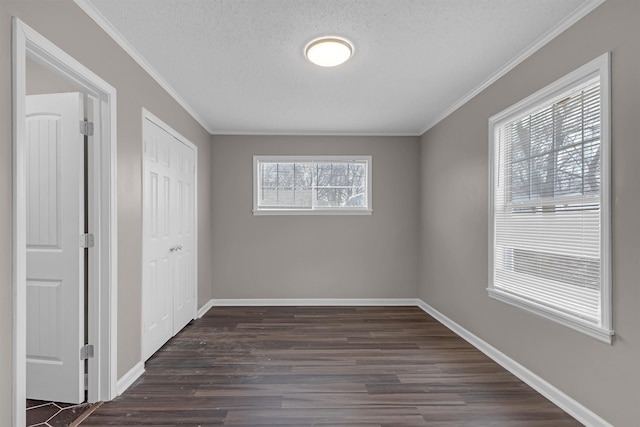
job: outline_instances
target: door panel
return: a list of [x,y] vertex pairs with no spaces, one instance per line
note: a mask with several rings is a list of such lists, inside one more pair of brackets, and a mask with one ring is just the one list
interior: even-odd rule
[[175,267],[174,282],[174,333],[176,333],[192,320],[197,309],[195,297],[196,289],[194,246],[195,241],[193,229],[195,214],[194,210],[195,160],[194,151],[174,138],[174,144],[177,160],[177,165],[175,169],[176,183],[175,187],[177,200],[177,224],[174,242],[180,249],[175,252],[174,263]]
[[84,137],[80,132],[80,123],[83,119],[83,101],[80,93],[27,96],[27,139],[25,162],[26,169],[27,233],[27,398],[80,404],[84,399],[84,364],[80,359],[80,349],[84,341],[84,250],[80,246],[80,239],[84,229]]
[[143,359],[147,359],[171,337],[173,332],[173,325],[171,285],[172,281],[170,264],[171,222],[171,162],[168,141],[163,137],[161,129],[153,125],[147,125],[145,120],[144,137],[145,163],[144,218],[143,240],[144,244],[143,301]]

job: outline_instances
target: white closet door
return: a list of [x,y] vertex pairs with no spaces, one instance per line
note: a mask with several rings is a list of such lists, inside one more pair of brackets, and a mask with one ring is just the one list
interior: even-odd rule
[[84,363],[80,358],[80,350],[84,341],[84,251],[79,242],[84,229],[84,137],[80,131],[80,123],[83,119],[83,99],[80,93],[26,96],[27,130],[25,161],[26,166],[27,226],[27,352],[27,397],[33,399],[74,403],[81,403],[84,399]]
[[143,241],[143,341],[142,351],[144,361],[173,336],[173,318],[172,273],[170,257],[172,217],[172,202],[171,141],[165,137],[164,131],[145,119],[143,132],[144,138],[144,159],[145,163],[143,217]]
[[194,194],[195,180],[195,155],[194,151],[174,138],[175,157],[176,161],[173,168],[175,177],[174,186],[176,206],[175,225],[173,232],[174,251],[173,262],[174,272],[173,276],[174,290],[174,334],[179,331],[194,318],[197,310],[196,300],[195,244],[194,228],[195,212]]
[[143,125],[144,144],[143,267],[143,323],[142,351],[144,361],[196,316],[195,227],[195,152],[152,121],[145,119]]

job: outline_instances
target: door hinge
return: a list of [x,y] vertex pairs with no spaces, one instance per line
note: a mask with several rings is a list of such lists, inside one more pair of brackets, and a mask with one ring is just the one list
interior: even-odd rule
[[94,346],[89,344],[88,344],[81,347],[80,352],[80,360],[86,360],[94,357]]
[[80,131],[82,135],[90,136],[94,134],[94,125],[92,122],[86,121],[81,121],[80,124]]
[[94,246],[94,235],[89,233],[88,233],[81,235],[80,242],[80,247],[83,248],[90,248]]

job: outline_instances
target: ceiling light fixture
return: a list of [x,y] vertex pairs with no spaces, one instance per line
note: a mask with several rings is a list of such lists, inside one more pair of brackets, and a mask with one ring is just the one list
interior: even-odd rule
[[305,48],[305,55],[309,61],[316,65],[324,67],[333,67],[345,63],[353,54],[353,45],[348,41],[344,39],[336,37],[324,37],[311,41]]

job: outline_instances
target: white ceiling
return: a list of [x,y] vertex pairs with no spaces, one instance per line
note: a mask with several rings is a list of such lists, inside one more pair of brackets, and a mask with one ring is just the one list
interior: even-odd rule
[[[314,134],[419,135],[454,109],[467,98],[602,1],[594,0],[178,0],[75,0],[84,9],[146,67],[194,116],[205,127],[213,134]],[[315,66],[304,60],[303,49],[310,40],[326,34],[348,38],[356,46],[353,58],[344,65],[328,69]]]

